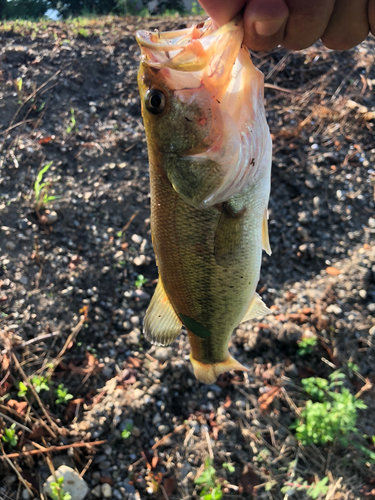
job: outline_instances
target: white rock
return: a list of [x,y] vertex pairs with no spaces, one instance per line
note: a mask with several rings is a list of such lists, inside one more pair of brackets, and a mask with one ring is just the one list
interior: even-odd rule
[[375,325],[371,327],[369,331],[369,335],[375,336]]
[[47,214],[47,224],[50,225],[54,224],[58,219],[58,214],[53,210]]
[[5,246],[7,250],[11,251],[15,250],[16,246],[16,244],[12,241],[8,241]]
[[141,244],[143,240],[143,237],[139,235],[135,234],[133,234],[131,238],[132,241],[137,244]]
[[31,496],[28,490],[26,489],[25,488],[22,492],[22,499],[25,500],[30,500]]
[[[71,496],[71,500],[83,500],[86,496],[89,490],[89,489],[84,479],[79,476],[79,474],[71,468],[65,465],[61,465],[56,471],[56,478],[62,477],[64,478],[63,485],[64,492],[68,492]],[[44,492],[52,498],[51,482],[55,482],[55,478],[52,474],[44,484]]]
[[112,486],[107,483],[103,483],[101,487],[102,495],[105,498],[111,498],[112,496]]
[[328,306],[326,310],[327,313],[332,313],[336,315],[338,315],[342,313],[342,309],[336,304],[332,304]]

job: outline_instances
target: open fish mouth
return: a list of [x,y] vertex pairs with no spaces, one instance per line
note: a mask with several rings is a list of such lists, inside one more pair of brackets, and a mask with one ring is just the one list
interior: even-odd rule
[[187,151],[181,156],[202,165],[206,162],[212,162],[220,178],[211,191],[206,193],[203,199],[185,200],[192,205],[199,209],[211,207],[227,200],[257,182],[261,174],[271,162],[271,140],[265,116],[263,97],[264,82],[262,73],[253,66],[248,49],[242,46],[244,32],[242,17],[237,17],[230,22],[216,30],[210,19],[186,29],[163,33],[138,30],[136,38],[141,50],[141,70],[145,74],[154,74],[151,80],[160,82],[181,102],[196,104],[204,107],[209,111],[213,124],[206,141],[209,146],[204,152]]

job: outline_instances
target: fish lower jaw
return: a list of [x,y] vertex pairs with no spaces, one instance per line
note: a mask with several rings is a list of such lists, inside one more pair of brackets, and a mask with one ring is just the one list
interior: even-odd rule
[[194,359],[192,354],[190,354],[190,359],[193,366],[195,377],[201,382],[209,385],[215,383],[219,375],[233,370],[246,371],[250,370],[236,360],[228,353],[228,356],[225,361],[221,362],[208,364]]

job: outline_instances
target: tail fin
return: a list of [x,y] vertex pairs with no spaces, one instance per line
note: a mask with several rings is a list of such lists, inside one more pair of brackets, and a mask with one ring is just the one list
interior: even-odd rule
[[222,362],[209,364],[198,361],[193,358],[192,354],[190,354],[190,359],[194,369],[194,373],[197,379],[201,382],[207,384],[213,384],[216,380],[219,375],[226,372],[233,370],[248,371],[248,369],[236,360],[229,354],[226,360]]

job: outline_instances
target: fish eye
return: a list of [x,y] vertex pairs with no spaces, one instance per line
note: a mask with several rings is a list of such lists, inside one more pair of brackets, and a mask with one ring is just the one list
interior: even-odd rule
[[149,111],[154,114],[158,114],[162,112],[164,110],[165,106],[165,95],[159,90],[155,89],[151,89],[146,92],[145,99],[145,103],[148,110]]

